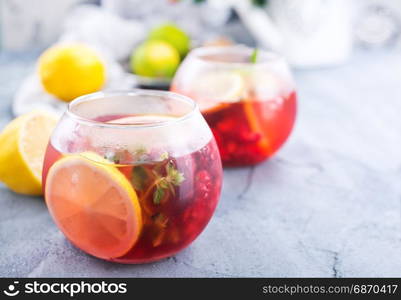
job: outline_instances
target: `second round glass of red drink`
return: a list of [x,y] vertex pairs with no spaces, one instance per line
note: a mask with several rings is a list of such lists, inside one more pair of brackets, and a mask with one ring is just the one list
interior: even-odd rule
[[154,261],[173,255],[187,246],[203,231],[213,214],[220,196],[222,180],[222,166],[217,146],[213,135],[195,103],[187,97],[168,92],[135,90],[127,92],[98,93],[81,97],[70,103],[68,110],[59,122],[51,138],[45,158],[43,173],[44,191],[47,206],[57,226],[74,245],[86,252],[99,258],[124,263],[140,263]]
[[189,96],[197,101],[203,115],[214,133],[224,166],[240,166],[256,164],[272,156],[283,144],[291,133],[294,124],[296,113],[296,95],[292,77],[285,61],[276,54],[260,50],[256,50],[243,46],[233,46],[229,47],[206,47],[193,50],[182,63],[173,80],[172,91]]

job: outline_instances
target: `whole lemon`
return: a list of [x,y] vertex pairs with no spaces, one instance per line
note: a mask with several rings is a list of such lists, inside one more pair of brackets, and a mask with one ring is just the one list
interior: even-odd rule
[[149,34],[149,39],[163,40],[163,41],[167,42],[177,49],[182,59],[188,52],[190,48],[190,37],[181,29],[177,25],[173,23],[166,23],[154,28]]
[[89,93],[95,92],[101,89],[105,82],[106,76],[105,71],[105,67],[101,59],[95,50],[83,44],[69,44],[67,45],[56,45],[46,50],[39,59],[39,74],[41,82],[45,90],[49,93],[64,101],[68,102],[79,96]]
[[172,46],[164,41],[156,40],[147,40],[136,48],[131,57],[131,68],[133,72],[141,76],[154,77],[160,77],[171,78],[174,74],[180,62],[179,52]]

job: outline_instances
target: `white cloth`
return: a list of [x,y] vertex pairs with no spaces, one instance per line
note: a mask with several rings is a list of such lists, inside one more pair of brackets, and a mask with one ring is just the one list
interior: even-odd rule
[[[146,31],[144,26],[140,23],[134,20],[126,20],[108,12],[97,6],[85,5],[79,6],[73,10],[67,18],[64,26],[64,30],[59,39],[58,43],[78,42],[82,42],[91,46],[97,50],[101,56],[106,66],[106,83],[103,89],[128,89],[134,87],[136,82],[135,77],[124,68],[133,48],[145,37]],[[25,79],[19,88],[15,95],[12,108],[14,115],[18,116],[34,109],[43,109],[61,115],[66,108],[66,103],[61,101],[44,91],[35,68],[34,72]]]

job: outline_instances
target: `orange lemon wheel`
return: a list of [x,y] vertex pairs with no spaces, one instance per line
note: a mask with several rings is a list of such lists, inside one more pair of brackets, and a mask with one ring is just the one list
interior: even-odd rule
[[75,245],[86,252],[94,256],[105,259],[120,257],[127,253],[137,242],[141,232],[142,226],[141,208],[135,191],[128,180],[118,169],[98,155],[93,153],[85,153],[81,155],[71,155],[63,157],[51,167],[47,176],[45,193],[46,203],[56,223],[69,240]]

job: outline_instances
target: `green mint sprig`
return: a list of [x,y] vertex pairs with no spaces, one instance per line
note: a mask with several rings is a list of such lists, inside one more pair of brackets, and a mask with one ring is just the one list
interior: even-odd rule
[[132,175],[131,182],[133,186],[136,191],[143,191],[145,187],[145,184],[149,177],[146,171],[144,166],[138,165],[136,166],[134,166],[132,170]]
[[181,184],[185,179],[184,175],[177,170],[174,166],[172,162],[168,162],[165,169],[166,169],[166,176],[162,177],[158,174],[155,175],[158,177],[156,185],[156,188],[153,194],[153,203],[157,205],[160,204],[160,203],[164,196],[166,191],[169,190],[173,194],[175,194],[175,188],[176,186],[180,186]]

